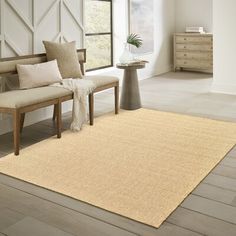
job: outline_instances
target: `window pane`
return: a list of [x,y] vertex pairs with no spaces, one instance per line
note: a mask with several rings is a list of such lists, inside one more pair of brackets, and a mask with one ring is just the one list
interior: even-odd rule
[[86,40],[87,58],[86,68],[87,70],[101,67],[110,66],[111,66],[111,35],[97,35],[93,36],[86,36]]
[[107,32],[111,32],[111,14],[110,10],[111,2],[107,1],[85,0],[85,13],[86,11],[85,18],[85,32],[88,33],[96,33]]

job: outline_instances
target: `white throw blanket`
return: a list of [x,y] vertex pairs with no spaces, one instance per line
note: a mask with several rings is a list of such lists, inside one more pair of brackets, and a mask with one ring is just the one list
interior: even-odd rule
[[80,131],[82,127],[83,124],[88,121],[87,100],[87,95],[91,93],[95,88],[95,84],[90,80],[80,79],[73,79],[69,78],[67,79],[63,79],[61,83],[56,83],[51,85],[51,86],[64,88],[74,92],[73,104],[71,130],[74,131]]

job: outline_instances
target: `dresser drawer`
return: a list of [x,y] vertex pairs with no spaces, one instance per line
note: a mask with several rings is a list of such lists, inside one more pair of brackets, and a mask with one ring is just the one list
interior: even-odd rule
[[203,44],[201,43],[206,44],[211,44],[213,40],[212,37],[196,36],[176,36],[176,43],[190,43]]
[[213,51],[213,45],[211,44],[204,44],[202,45],[198,44],[200,45],[194,44],[176,44],[176,50],[180,50],[187,51],[185,50],[196,51]]
[[213,62],[210,60],[202,60],[186,59],[188,60],[180,59],[176,59],[176,65],[177,67],[190,68],[208,69],[211,69],[213,66]]
[[179,59],[196,59],[211,60],[213,59],[213,54],[210,52],[191,52],[185,51],[187,52],[176,52],[176,58]]

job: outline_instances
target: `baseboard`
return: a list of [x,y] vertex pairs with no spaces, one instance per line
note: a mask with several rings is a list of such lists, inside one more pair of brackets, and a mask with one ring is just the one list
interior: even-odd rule
[[173,71],[173,67],[172,65],[168,65],[168,66],[161,68],[160,68],[155,71],[154,72],[145,74],[145,76],[143,76],[139,79],[142,80],[143,80],[151,78],[162,75],[163,74]]
[[159,75],[167,73],[173,71],[173,65],[167,65],[167,66],[157,70],[155,74],[155,76],[159,76]]
[[215,83],[213,82],[211,90],[212,93],[219,93],[223,94],[236,95],[236,85],[234,84],[227,84]]

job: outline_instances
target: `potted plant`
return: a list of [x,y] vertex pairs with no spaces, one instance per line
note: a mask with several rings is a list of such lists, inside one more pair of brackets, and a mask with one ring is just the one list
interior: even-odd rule
[[129,47],[131,45],[137,47],[135,48],[140,48],[142,45],[143,40],[136,34],[130,33],[132,34],[128,35],[127,39],[124,45],[124,50],[120,58],[120,62],[123,64],[129,63],[133,61],[134,59],[133,54],[130,52]]

